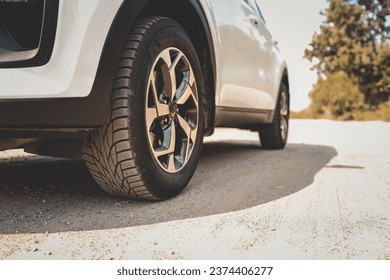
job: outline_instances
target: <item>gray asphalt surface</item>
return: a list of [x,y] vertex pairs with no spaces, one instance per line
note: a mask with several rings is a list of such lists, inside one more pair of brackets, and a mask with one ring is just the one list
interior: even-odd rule
[[381,122],[349,123],[322,121],[293,121],[291,125],[290,142],[284,151],[266,151],[261,149],[256,134],[238,130],[218,130],[214,136],[206,140],[198,169],[186,190],[176,198],[160,203],[130,201],[109,196],[98,188],[89,174],[83,162],[49,158],[26,156],[15,151],[0,153],[0,259],[386,259],[390,259],[390,148],[390,124]]
[[277,199],[298,191],[313,182],[315,174],[322,168],[337,154],[332,147],[298,144],[293,144],[283,151],[266,151],[261,149],[257,141],[240,141],[221,141],[205,144],[199,166],[191,182],[184,192],[176,198],[160,203],[130,201],[111,197],[100,190],[91,177],[83,162],[39,157],[22,157],[11,160],[0,158],[0,234],[53,232],[106,229],[136,226],[212,215],[245,209]]

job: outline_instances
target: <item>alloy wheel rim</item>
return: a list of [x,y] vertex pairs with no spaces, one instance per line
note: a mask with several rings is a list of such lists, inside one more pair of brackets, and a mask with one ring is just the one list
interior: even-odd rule
[[288,130],[288,120],[289,116],[288,99],[287,94],[284,90],[281,95],[280,104],[280,125],[281,137],[283,141],[286,141],[287,140]]
[[195,76],[191,64],[183,52],[176,48],[167,48],[159,54],[154,63],[149,77],[147,89],[145,112],[146,120],[146,128],[150,149],[155,160],[162,169],[167,172],[173,174],[178,172],[184,168],[188,162],[191,156],[195,146],[198,128],[199,113],[198,94]]

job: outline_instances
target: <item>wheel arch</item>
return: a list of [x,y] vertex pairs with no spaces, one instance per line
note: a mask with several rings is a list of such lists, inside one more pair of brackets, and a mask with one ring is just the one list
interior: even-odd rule
[[[107,114],[109,110],[109,103],[111,90],[117,62],[127,35],[134,23],[139,19],[151,16],[164,16],[169,17],[178,22],[183,28],[189,36],[195,48],[202,67],[202,72],[206,87],[205,124],[205,135],[211,135],[214,130],[215,108],[215,78],[216,74],[215,63],[214,47],[209,26],[201,4],[196,0],[125,0],[117,14],[115,19],[111,27],[104,46],[91,95],[96,95],[100,98],[94,99],[101,104],[91,104],[97,107],[102,114],[99,121],[103,125]],[[128,26],[128,28],[123,28],[123,26]]]

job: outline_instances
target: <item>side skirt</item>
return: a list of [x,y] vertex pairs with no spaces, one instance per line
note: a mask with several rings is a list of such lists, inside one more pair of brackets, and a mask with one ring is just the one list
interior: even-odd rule
[[223,107],[216,107],[216,116],[215,127],[227,127],[240,128],[245,129],[258,130],[258,126],[262,124],[267,124],[272,122],[274,114],[274,110],[267,110],[247,109],[243,108]]

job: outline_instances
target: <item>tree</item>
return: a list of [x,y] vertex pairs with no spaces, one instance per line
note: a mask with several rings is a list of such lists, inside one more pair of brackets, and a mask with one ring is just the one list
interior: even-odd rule
[[347,120],[354,119],[355,112],[363,110],[365,105],[364,99],[364,95],[354,83],[350,79],[346,73],[342,71],[330,74],[325,78],[319,78],[310,95],[312,102],[310,114],[315,117],[319,117],[324,116],[332,119]]
[[[313,67],[317,72],[319,76],[319,83],[323,84],[324,80],[334,74],[340,72],[345,73],[352,83],[356,85],[360,91],[364,94],[364,102],[368,105],[365,107],[372,110],[378,108],[380,104],[387,102],[390,96],[390,15],[390,0],[329,0],[329,8],[325,11],[326,21],[320,26],[320,33],[315,33],[310,44],[311,48],[305,51],[305,57],[315,63]],[[314,94],[312,98],[316,98]]]

